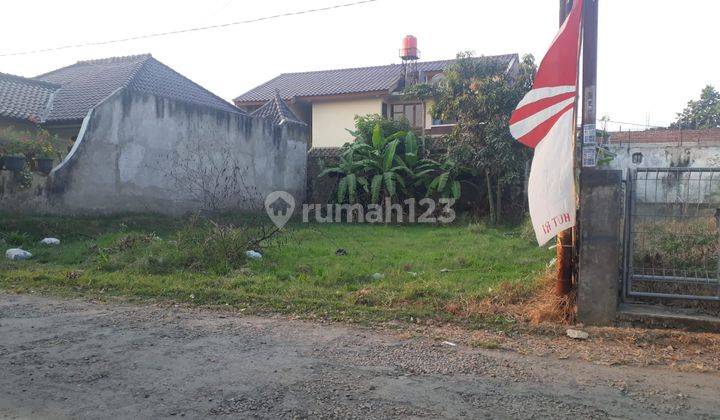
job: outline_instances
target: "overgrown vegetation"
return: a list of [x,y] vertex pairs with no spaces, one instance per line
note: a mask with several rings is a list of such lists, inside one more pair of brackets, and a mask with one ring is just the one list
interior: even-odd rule
[[[0,219],[0,234],[6,242],[20,245],[34,254],[32,261],[0,261],[0,288],[19,292],[36,291],[67,295],[83,295],[98,298],[113,296],[180,301],[206,305],[227,305],[253,312],[268,311],[360,321],[398,319],[430,319],[463,321],[508,327],[513,321],[501,314],[461,309],[464,302],[521,298],[534,289],[535,279],[550,258],[550,253],[523,238],[519,229],[497,229],[478,224],[457,224],[453,226],[329,225],[292,225],[286,234],[257,243],[268,235],[252,217],[221,217],[211,221],[145,216],[95,218],[15,218],[4,216]],[[55,236],[63,241],[59,247],[40,246],[37,241],[47,236]],[[261,250],[262,260],[247,260],[244,255],[247,249]]]
[[57,150],[57,145],[61,143],[60,138],[56,135],[51,134],[47,131],[42,129],[38,129],[34,131],[26,130],[19,130],[11,126],[0,129],[0,156],[14,156],[26,158],[29,162],[33,159],[58,159],[62,157]]
[[[420,199],[424,197],[459,199],[461,192],[461,185],[458,179],[459,172],[452,160],[446,159],[440,161],[430,158],[418,141],[417,135],[412,130],[402,131],[403,123],[395,123],[379,117],[368,116],[356,119],[357,130],[353,132],[357,135],[356,141],[345,145],[339,163],[324,170],[319,176],[338,176],[337,199],[339,203],[353,203],[375,204],[384,203],[386,199],[396,203],[409,198]],[[373,121],[374,125],[370,134],[366,133],[368,121]]]
[[517,72],[510,72],[501,62],[476,58],[470,53],[462,53],[444,71],[444,77],[440,83],[413,86],[405,92],[408,97],[434,100],[431,113],[436,120],[456,122],[453,132],[443,140],[449,159],[456,163],[476,180],[475,184],[481,185],[487,201],[487,212],[493,222],[500,223],[504,214],[514,213],[508,204],[523,207],[522,188],[518,188],[522,183],[532,151],[513,139],[508,130],[510,115],[524,95],[531,89],[536,69],[532,55],[525,56],[519,65]]
[[636,228],[633,251],[635,268],[668,276],[674,272],[704,275],[716,273],[718,268],[718,231],[714,217],[708,217],[704,219],[684,220],[664,220],[660,222],[654,222],[640,223]]

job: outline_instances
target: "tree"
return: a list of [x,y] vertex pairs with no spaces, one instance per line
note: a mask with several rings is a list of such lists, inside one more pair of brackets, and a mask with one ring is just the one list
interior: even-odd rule
[[682,112],[677,114],[677,121],[670,127],[677,129],[697,129],[720,128],[720,94],[712,85],[708,85],[702,90],[700,100],[692,100],[688,102],[687,106]]
[[[424,196],[438,198],[459,198],[461,193],[460,183],[457,179],[459,171],[454,162],[448,160],[440,162],[424,157],[416,135],[413,131],[398,131],[403,125],[394,125],[390,122],[379,117],[369,117],[356,120],[356,141],[344,145],[340,161],[334,166],[329,167],[320,173],[318,177],[333,176],[338,177],[337,202],[354,204],[358,201],[373,204],[383,203],[386,198],[398,203],[404,198],[418,198]],[[360,134],[368,130],[362,126],[369,120],[376,121],[370,133]]]
[[508,130],[510,115],[527,91],[531,89],[536,69],[533,56],[527,54],[518,66],[517,71],[509,72],[503,64],[495,61],[479,59],[468,53],[460,53],[455,62],[446,68],[444,81],[434,86],[423,85],[415,86],[406,93],[410,96],[431,95],[435,103],[431,110],[434,118],[457,122],[452,134],[446,138],[446,145],[450,159],[475,176],[485,178],[489,210],[492,221],[497,222],[501,221],[503,192],[507,186],[519,182],[523,179],[526,163],[529,159],[531,151],[513,139]]

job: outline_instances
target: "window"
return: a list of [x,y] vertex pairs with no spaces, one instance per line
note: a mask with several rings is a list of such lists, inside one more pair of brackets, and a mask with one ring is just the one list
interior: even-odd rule
[[634,153],[632,156],[632,163],[635,164],[641,164],[643,159],[643,157],[642,153]]
[[422,103],[411,103],[407,104],[395,104],[391,105],[391,112],[389,116],[392,120],[400,121],[403,119],[407,120],[411,127],[420,129],[424,128],[424,107]]
[[432,124],[433,126],[437,126],[456,125],[458,120],[446,121],[439,119],[433,119]]

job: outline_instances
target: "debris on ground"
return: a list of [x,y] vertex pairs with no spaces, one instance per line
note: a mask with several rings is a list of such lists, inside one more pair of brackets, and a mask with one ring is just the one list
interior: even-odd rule
[[262,254],[253,250],[250,250],[246,251],[246,257],[253,260],[261,260],[262,258]]
[[55,246],[60,245],[60,240],[56,238],[50,237],[46,238],[45,238],[40,241],[40,244],[52,246]]
[[6,252],[6,258],[10,260],[26,260],[32,258],[32,254],[30,252],[23,250],[19,248],[11,248],[13,249],[8,249]]
[[566,335],[571,338],[579,340],[585,340],[589,339],[589,334],[586,332],[579,330],[571,329],[567,329],[566,331]]
[[375,280],[382,280],[385,276],[383,274],[379,273],[375,273],[372,275],[372,279]]
[[338,256],[344,256],[348,255],[348,253],[346,249],[340,248],[338,249],[337,249],[335,253],[337,257]]
[[449,341],[442,341],[441,345],[442,344],[447,345],[453,347],[457,347],[457,344]]

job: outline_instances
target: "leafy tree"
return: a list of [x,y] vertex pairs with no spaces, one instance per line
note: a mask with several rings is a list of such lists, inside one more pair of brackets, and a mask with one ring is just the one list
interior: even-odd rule
[[411,96],[431,95],[435,103],[431,110],[433,117],[446,121],[458,121],[452,133],[445,139],[449,158],[474,176],[484,177],[491,220],[500,222],[502,211],[502,197],[506,186],[519,183],[523,178],[526,164],[532,151],[513,139],[508,130],[510,115],[527,91],[531,89],[536,69],[533,56],[527,54],[518,66],[517,72],[508,72],[505,66],[500,63],[476,58],[470,53],[460,53],[455,62],[446,68],[444,81],[434,86],[417,86],[405,93]]
[[720,128],[720,94],[712,85],[708,85],[702,90],[700,100],[692,100],[688,102],[687,106],[682,112],[677,114],[677,121],[671,125],[671,128],[680,129],[697,129]]

